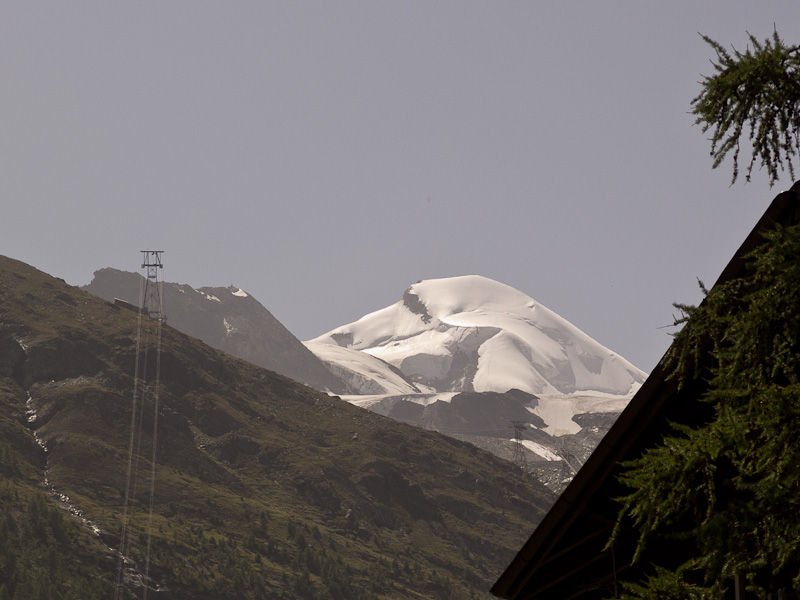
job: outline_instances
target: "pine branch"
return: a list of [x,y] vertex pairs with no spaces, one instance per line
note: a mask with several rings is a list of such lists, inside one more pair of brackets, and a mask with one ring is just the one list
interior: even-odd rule
[[733,161],[732,184],[738,180],[740,144],[745,129],[752,149],[745,173],[746,181],[750,180],[754,166],[758,163],[766,169],[771,186],[779,179],[780,172],[788,171],[791,178],[795,175],[795,159],[800,156],[800,46],[787,46],[775,30],[772,37],[762,42],[749,33],[749,47],[743,52],[732,48],[731,53],[713,39],[701,34],[702,39],[711,46],[718,58],[712,64],[716,74],[702,78],[702,92],[692,100],[692,113],[696,118],[695,123],[701,125],[703,132],[712,131],[711,144],[712,167],[717,168],[729,154]]

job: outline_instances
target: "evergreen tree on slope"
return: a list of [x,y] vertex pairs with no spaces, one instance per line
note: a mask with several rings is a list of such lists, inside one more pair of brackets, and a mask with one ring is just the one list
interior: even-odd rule
[[[702,426],[675,425],[672,434],[626,466],[621,479],[631,490],[624,499],[619,521],[631,518],[639,535],[637,558],[644,553],[648,541],[657,536],[683,540],[691,550],[677,569],[655,564],[647,581],[627,583],[625,598],[668,599],[718,599],[738,574],[746,577],[750,597],[764,598],[780,588],[800,598],[800,227],[791,226],[768,233],[760,247],[748,256],[746,275],[713,288],[699,307],[681,305],[684,326],[677,334],[666,359],[681,383],[697,379],[708,380],[708,390],[701,401],[711,404],[713,417]],[[705,130],[713,127],[712,148],[716,167],[728,151],[734,150],[733,181],[737,180],[739,140],[748,125],[753,151],[746,178],[759,157],[773,184],[785,167],[794,176],[793,158],[800,155],[800,47],[787,47],[775,32],[772,39],[759,44],[751,35],[752,51],[728,53],[718,43],[704,37],[718,54],[717,74],[704,80],[702,93],[693,101],[694,112]]]

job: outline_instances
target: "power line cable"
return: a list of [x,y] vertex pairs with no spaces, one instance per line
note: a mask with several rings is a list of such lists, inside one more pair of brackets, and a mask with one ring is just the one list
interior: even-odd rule
[[[162,348],[162,327],[164,319],[163,314],[162,284],[157,282],[158,290],[157,339],[155,377],[153,399],[153,422],[151,468],[149,507],[147,527],[147,537],[145,559],[145,571],[143,600],[147,599],[149,576],[152,530],[152,520],[154,505],[156,470],[157,444],[158,420],[160,385],[160,367]],[[163,268],[159,260],[159,268]]]
[[[137,493],[139,468],[142,461],[142,446],[144,433],[146,394],[152,390],[153,420],[149,494],[143,586],[143,600],[147,598],[149,586],[149,575],[152,534],[152,521],[155,493],[158,418],[160,386],[160,368],[162,348],[162,325],[164,321],[162,297],[162,282],[158,278],[159,270],[163,268],[160,251],[142,251],[143,256],[142,269],[147,268],[147,277],[141,279],[139,310],[137,322],[136,349],[127,471],[120,540],[119,556],[114,594],[114,600],[122,600],[124,587],[124,568],[127,556],[131,556],[132,537],[131,533],[132,509],[131,503]],[[148,370],[151,329],[156,326],[156,353],[154,379],[148,386],[149,375]]]
[[137,407],[139,388],[139,365],[141,342],[142,317],[144,298],[144,280],[140,281],[139,306],[137,325],[133,388],[131,408],[131,417],[126,482],[123,507],[118,563],[113,600],[121,600],[125,552],[128,532],[128,514],[130,497],[136,426]]

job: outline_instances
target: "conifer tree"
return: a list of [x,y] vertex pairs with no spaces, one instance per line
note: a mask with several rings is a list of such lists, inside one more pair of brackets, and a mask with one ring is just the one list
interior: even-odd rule
[[657,565],[649,580],[629,585],[627,598],[717,599],[738,573],[747,573],[751,597],[766,598],[768,592],[784,589],[800,593],[800,356],[800,226],[790,226],[765,234],[765,242],[751,254],[745,276],[714,287],[699,307],[680,306],[686,321],[666,357],[682,385],[693,380],[708,381],[708,389],[702,400],[712,407],[711,420],[700,426],[674,425],[673,433],[626,466],[621,479],[631,490],[623,502],[620,520],[630,517],[639,533],[638,555],[655,535],[684,541],[691,550],[677,569],[670,570]]
[[712,129],[711,152],[714,168],[720,165],[725,157],[732,152],[733,166],[732,185],[739,177],[739,154],[744,135],[752,148],[750,160],[745,171],[745,180],[750,181],[753,167],[758,161],[767,172],[771,186],[779,179],[779,171],[788,170],[792,180],[795,174],[794,159],[800,156],[800,45],[788,46],[774,30],[773,36],[761,42],[750,34],[748,46],[744,52],[734,49],[730,52],[723,46],[707,36],[702,36],[718,56],[716,62],[712,62],[715,73],[702,81],[702,91],[692,102],[692,111],[704,132]]
[[[764,598],[779,588],[800,597],[800,331],[800,226],[790,226],[765,234],[763,243],[748,256],[745,275],[712,288],[699,307],[676,305],[683,313],[682,326],[666,358],[666,365],[682,386],[701,381],[710,417],[701,425],[673,424],[671,434],[625,466],[620,479],[631,490],[623,499],[618,525],[631,521],[639,536],[634,561],[643,556],[648,543],[656,538],[680,540],[687,552],[679,566],[654,564],[647,580],[626,583],[624,599],[718,599],[737,575],[745,574],[750,598]],[[702,36],[717,54],[714,76],[704,78],[702,92],[692,101],[693,113],[705,131],[712,129],[711,150],[715,168],[732,151],[734,183],[738,179],[740,142],[745,134],[753,150],[744,176],[749,181],[755,163],[766,169],[771,186],[785,169],[794,178],[794,159],[800,157],[800,46],[787,46],[776,32],[762,43],[750,34],[747,50],[729,52],[715,40]],[[800,195],[800,183],[792,189]]]

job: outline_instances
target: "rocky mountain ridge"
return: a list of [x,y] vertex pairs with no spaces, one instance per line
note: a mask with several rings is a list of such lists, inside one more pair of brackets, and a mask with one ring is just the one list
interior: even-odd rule
[[[195,289],[185,284],[165,282],[162,289],[163,301],[170,325],[216,348],[320,390],[338,394],[352,393],[352,389],[334,375],[256,299],[237,287],[206,287]],[[104,267],[95,272],[92,281],[82,289],[111,302],[120,298],[137,308],[140,304],[140,286],[144,278],[139,274]]]

